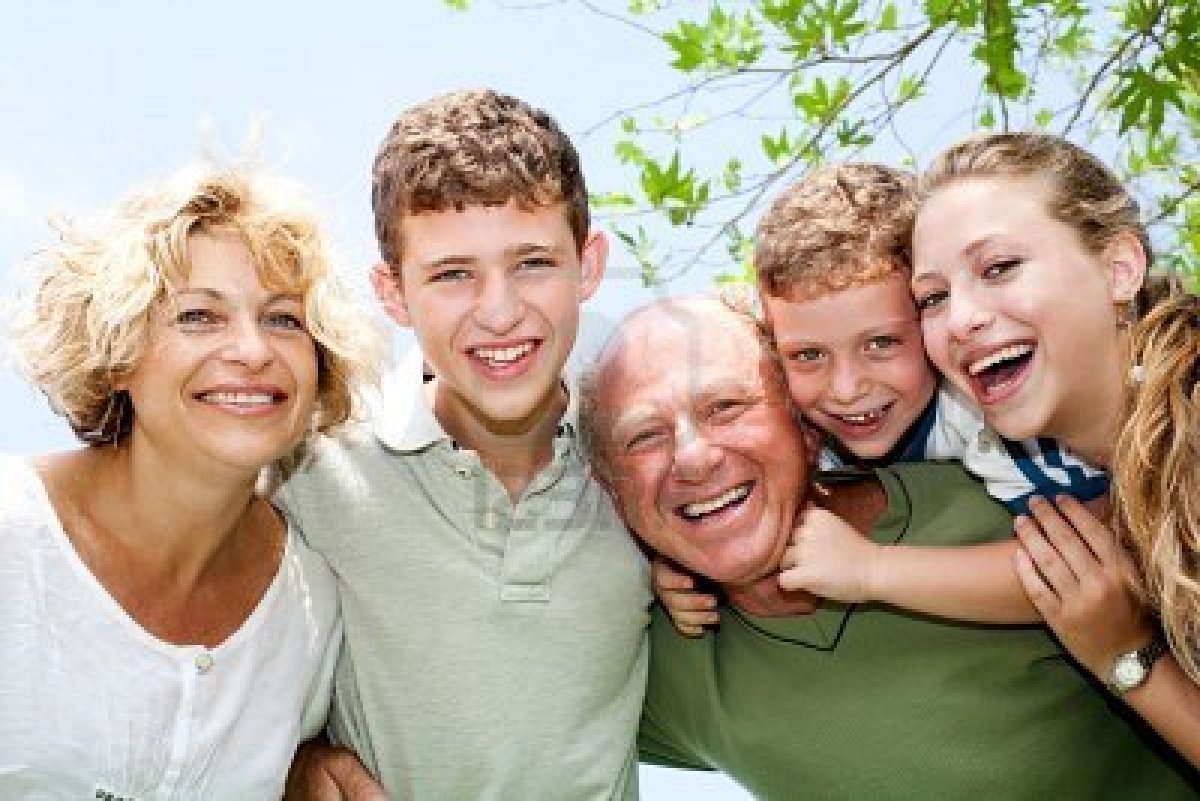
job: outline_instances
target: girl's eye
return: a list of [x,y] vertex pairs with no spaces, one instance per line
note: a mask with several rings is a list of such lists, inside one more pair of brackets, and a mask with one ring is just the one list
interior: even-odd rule
[[1020,259],[1007,259],[991,263],[983,268],[982,275],[985,278],[998,278],[1014,270],[1020,263]]
[[916,299],[918,311],[923,315],[934,311],[949,298],[949,292],[942,290],[937,290],[922,295],[918,295]]
[[888,350],[896,347],[902,343],[901,338],[891,335],[879,335],[869,338],[866,343],[865,348],[868,352],[879,352]]
[[306,330],[304,322],[295,314],[288,312],[276,312],[268,315],[265,319],[265,323],[272,328],[291,331],[302,331]]
[[219,315],[208,309],[196,308],[194,309],[183,309],[176,314],[173,320],[174,324],[186,329],[199,329],[213,327],[220,322]]

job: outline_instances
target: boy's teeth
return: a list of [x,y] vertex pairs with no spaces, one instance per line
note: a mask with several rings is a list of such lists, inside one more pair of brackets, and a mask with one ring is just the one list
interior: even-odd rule
[[1005,347],[968,365],[968,372],[974,376],[1004,361],[1024,356],[1032,352],[1032,346],[1027,344],[1017,344]]
[[872,423],[878,420],[882,415],[882,410],[876,410],[857,414],[840,414],[836,416],[847,422],[854,424],[861,424]]
[[750,490],[750,483],[743,483],[710,500],[691,503],[683,506],[681,510],[685,517],[692,518],[698,517],[709,513],[740,500],[747,496]]
[[201,398],[207,402],[240,405],[267,405],[274,401],[273,395],[260,393],[214,392],[202,393]]
[[526,342],[519,345],[506,348],[475,348],[475,354],[480,357],[489,361],[509,363],[515,361],[530,352],[533,348],[534,342]]

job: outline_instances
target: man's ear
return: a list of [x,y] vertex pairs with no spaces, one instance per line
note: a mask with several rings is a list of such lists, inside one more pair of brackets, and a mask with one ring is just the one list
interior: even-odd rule
[[797,423],[801,436],[806,456],[806,462],[810,470],[815,469],[819,462],[820,451],[822,446],[822,436],[820,432],[803,418],[797,414]]
[[592,229],[588,235],[581,250],[581,282],[579,300],[583,301],[589,299],[598,287],[605,272],[609,249],[608,237],[601,231]]
[[388,317],[400,325],[406,327],[411,327],[411,318],[408,311],[400,278],[390,265],[384,262],[379,262],[372,266],[370,274],[370,280],[376,296]]
[[1105,246],[1101,254],[1110,289],[1110,297],[1114,303],[1124,303],[1132,300],[1144,282],[1147,270],[1147,254],[1140,239],[1133,231],[1126,229],[1115,235]]

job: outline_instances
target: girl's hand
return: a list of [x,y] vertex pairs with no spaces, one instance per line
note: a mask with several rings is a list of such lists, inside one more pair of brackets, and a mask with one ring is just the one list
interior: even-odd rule
[[651,567],[652,585],[655,594],[660,600],[678,631],[685,636],[697,637],[703,634],[705,625],[716,625],[720,619],[715,596],[695,590],[692,577],[661,557],[655,555]]
[[1106,680],[1118,656],[1147,645],[1154,633],[1149,611],[1134,592],[1136,569],[1132,560],[1120,545],[1114,533],[1074,498],[1063,496],[1056,498],[1058,509],[1040,497],[1029,501],[1033,519],[1021,515],[1013,523],[1022,548],[1016,554],[1016,570],[1030,600],[1072,655],[1099,679]]

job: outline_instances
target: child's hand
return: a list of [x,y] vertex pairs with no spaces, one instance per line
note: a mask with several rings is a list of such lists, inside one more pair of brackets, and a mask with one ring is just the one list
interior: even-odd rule
[[1029,501],[1033,519],[1020,515],[1013,525],[1022,547],[1016,554],[1016,568],[1022,584],[1032,603],[1072,655],[1096,676],[1104,680],[1118,656],[1146,645],[1153,633],[1148,612],[1132,588],[1137,571],[1130,557],[1119,544],[1115,535],[1077,500],[1066,496],[1057,498],[1058,509],[1039,497]]
[[822,597],[844,602],[857,602],[871,600],[871,585],[873,566],[881,547],[862,536],[858,531],[840,518],[824,509],[809,506],[801,514],[793,531],[791,543],[781,561],[780,586],[788,590],[804,589]]
[[652,561],[651,570],[653,590],[660,600],[678,631],[686,636],[697,637],[703,634],[705,625],[713,625],[719,623],[720,617],[716,609],[717,603],[715,596],[695,590],[692,577],[657,555]]

